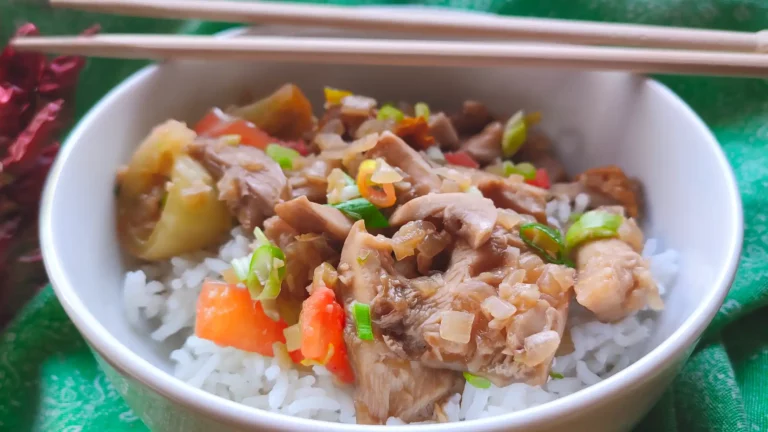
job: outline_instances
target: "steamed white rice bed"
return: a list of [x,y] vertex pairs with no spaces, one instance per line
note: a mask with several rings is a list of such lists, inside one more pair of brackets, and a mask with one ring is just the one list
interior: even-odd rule
[[[157,327],[150,336],[160,343],[176,333],[187,337],[183,345],[171,353],[175,376],[196,387],[225,398],[253,407],[278,413],[333,422],[356,423],[351,386],[338,386],[324,368],[314,367],[312,373],[299,372],[294,369],[282,369],[274,359],[232,348],[225,348],[192,335],[197,297],[205,278],[219,278],[222,271],[228,268],[230,260],[248,255],[250,240],[240,228],[235,228],[230,241],[220,248],[218,255],[200,253],[172,259],[168,262],[147,266],[126,274],[123,293],[126,316],[137,327],[143,320]],[[601,323],[590,313],[574,302],[567,322],[575,350],[554,360],[552,371],[563,375],[563,379],[551,379],[543,386],[516,384],[501,388],[479,389],[466,384],[463,394],[455,394],[444,407],[450,421],[468,420],[497,415],[532,407],[578,391],[611,376],[637,360],[647,351],[646,343],[655,325],[656,313],[644,311],[612,324]],[[672,250],[660,251],[656,239],[648,239],[642,252],[649,260],[652,273],[662,294],[671,286],[678,271],[678,253]],[[579,195],[574,201],[554,200],[547,205],[549,223],[559,227],[566,225],[571,212],[583,212],[589,203],[586,195]],[[390,418],[386,424],[404,424],[400,419]]]

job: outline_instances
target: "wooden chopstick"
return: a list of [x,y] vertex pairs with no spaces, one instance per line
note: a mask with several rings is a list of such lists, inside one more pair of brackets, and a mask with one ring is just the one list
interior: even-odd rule
[[63,37],[26,37],[14,39],[11,43],[16,49],[50,53],[119,58],[249,60],[351,64],[420,66],[479,67],[516,66],[613,70],[653,73],[768,77],[768,55],[762,54],[602,47],[521,43],[360,39],[273,37],[252,37],[218,38],[207,36],[156,35],[115,35]]
[[768,30],[756,33],[712,30],[689,29],[655,26],[587,22],[546,19],[483,16],[482,20],[472,20],[451,14],[434,14],[427,18],[422,14],[409,14],[407,10],[397,12],[365,8],[282,3],[197,0],[49,0],[52,6],[73,8],[118,14],[166,18],[199,19],[228,22],[286,24],[344,28],[371,31],[411,32],[423,35],[449,35],[459,39],[475,37],[511,40],[530,40],[579,44],[589,44],[748,52],[768,52]]

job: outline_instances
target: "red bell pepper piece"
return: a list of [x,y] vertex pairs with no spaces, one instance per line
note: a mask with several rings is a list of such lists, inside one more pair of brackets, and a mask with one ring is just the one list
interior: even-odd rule
[[302,333],[301,352],[306,360],[323,365],[332,373],[343,382],[348,383],[354,382],[354,374],[349,361],[343,336],[345,321],[345,313],[343,308],[335,299],[335,291],[323,286],[315,288],[311,295],[303,303],[299,321]]
[[194,130],[199,135],[206,135],[222,125],[232,121],[234,118],[226,114],[220,108],[213,108],[195,125]]
[[545,169],[540,168],[536,170],[536,175],[534,179],[524,181],[527,183],[544,189],[549,189],[551,186],[550,180]]
[[472,168],[479,168],[479,164],[467,153],[463,151],[456,152],[450,153],[445,153],[444,156],[446,160],[449,164],[467,167]]
[[309,150],[303,140],[285,141],[280,140],[271,136],[252,123],[245,120],[228,115],[218,108],[213,108],[194,127],[195,132],[199,135],[214,137],[218,137],[226,135],[239,135],[241,140],[241,144],[264,149],[271,143],[276,143],[295,150],[304,156],[309,155]]

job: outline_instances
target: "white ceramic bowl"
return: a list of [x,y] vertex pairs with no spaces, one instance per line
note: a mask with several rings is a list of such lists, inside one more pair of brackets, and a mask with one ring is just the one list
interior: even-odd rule
[[667,306],[648,345],[648,354],[621,372],[585,390],[541,406],[492,418],[452,424],[391,427],[387,430],[434,431],[626,431],[644,415],[671,382],[726,295],[736,269],[742,241],[742,209],[733,174],[715,138],[695,113],[667,88],[651,80],[629,74],[521,69],[462,69],[197,62],[171,63],[145,68],[112,91],[80,123],[66,143],[52,171],[44,194],[41,218],[41,235],[45,262],[54,287],[67,312],[88,341],[116,388],[150,428],[157,431],[272,430],[374,431],[379,427],[324,423],[269,413],[231,402],[196,389],[172,377],[168,346],[158,346],[144,333],[131,329],[122,311],[121,282],[126,269],[115,234],[113,192],[114,174],[153,126],[169,118],[194,121],[210,107],[236,102],[245,90],[264,95],[286,81],[298,83],[319,105],[322,85],[338,86],[385,100],[427,101],[433,107],[456,108],[464,97],[487,102],[495,111],[512,112],[519,108],[544,112],[543,126],[555,142],[571,173],[602,164],[615,163],[644,182],[648,206],[645,230],[681,253],[681,273],[666,299]]

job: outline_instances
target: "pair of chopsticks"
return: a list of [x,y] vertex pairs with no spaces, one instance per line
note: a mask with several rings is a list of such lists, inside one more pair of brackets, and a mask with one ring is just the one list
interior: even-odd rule
[[[52,6],[128,15],[164,18],[196,19],[253,24],[278,24],[408,33],[435,36],[494,39],[485,41],[316,38],[249,36],[226,39],[203,36],[133,35],[126,34],[65,37],[23,37],[11,42],[16,49],[50,53],[119,58],[257,60],[321,63],[423,66],[522,66],[617,70],[651,73],[768,77],[768,31],[754,33],[509,17],[486,17],[470,19],[452,14],[411,14],[407,12],[347,7],[259,2],[196,0],[49,0]],[[611,45],[597,47],[587,45]]]

